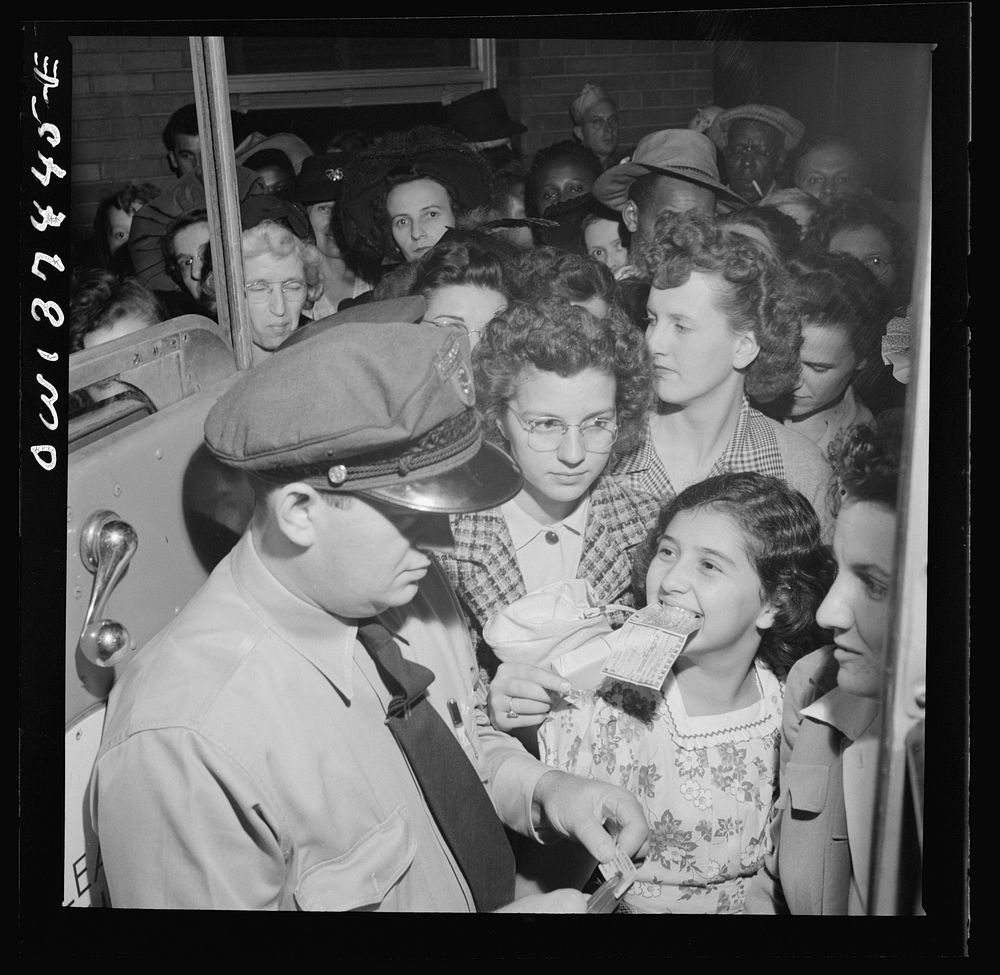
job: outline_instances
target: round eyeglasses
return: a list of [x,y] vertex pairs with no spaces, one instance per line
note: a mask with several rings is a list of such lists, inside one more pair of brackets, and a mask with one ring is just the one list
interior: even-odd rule
[[439,327],[457,327],[469,334],[475,334],[481,331],[481,329],[470,329],[463,318],[446,315],[440,315],[432,319],[422,319],[421,324],[430,324]]
[[275,283],[264,281],[255,281],[244,285],[248,301],[255,304],[259,304],[267,302],[271,296],[275,287],[280,287],[282,294],[289,298],[298,298],[304,295],[307,286],[304,281],[297,279],[290,279],[279,283]]
[[608,452],[617,438],[618,428],[614,420],[599,418],[587,420],[579,424],[567,424],[558,418],[545,417],[529,420],[522,416],[508,402],[507,407],[528,435],[527,440],[529,447],[537,451],[550,451],[558,449],[571,427],[576,428],[586,449],[595,452]]

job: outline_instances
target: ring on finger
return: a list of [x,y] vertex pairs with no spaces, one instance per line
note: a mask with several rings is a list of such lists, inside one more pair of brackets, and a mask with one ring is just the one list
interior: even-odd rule
[[509,719],[515,719],[520,716],[519,712],[514,708],[513,698],[511,698],[506,714]]

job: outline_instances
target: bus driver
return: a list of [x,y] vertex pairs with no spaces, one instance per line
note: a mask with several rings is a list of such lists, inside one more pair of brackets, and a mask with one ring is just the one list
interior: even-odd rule
[[180,614],[136,654],[112,690],[91,792],[112,906],[148,908],[584,912],[586,899],[577,889],[533,895],[512,903],[515,867],[502,824],[541,841],[563,835],[575,837],[602,863],[616,853],[605,820],[627,856],[645,852],[647,830],[639,803],[625,790],[546,768],[506,734],[492,729],[483,710],[477,668],[456,598],[431,553],[452,543],[447,514],[498,506],[518,492],[522,479],[507,456],[481,439],[464,339],[431,324],[347,324],[298,338],[243,376],[217,401],[205,421],[205,442],[215,458],[247,474],[255,490],[256,507],[245,534]]

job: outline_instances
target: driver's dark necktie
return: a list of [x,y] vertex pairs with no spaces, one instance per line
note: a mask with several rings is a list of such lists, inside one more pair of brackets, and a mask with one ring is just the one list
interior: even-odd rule
[[435,676],[429,668],[405,659],[389,631],[379,622],[367,622],[359,626],[358,638],[373,660],[380,676],[392,696],[388,706],[386,723],[406,757],[438,827],[468,883],[478,911],[490,911],[513,900],[515,861],[504,828],[468,756],[428,699],[425,691]]

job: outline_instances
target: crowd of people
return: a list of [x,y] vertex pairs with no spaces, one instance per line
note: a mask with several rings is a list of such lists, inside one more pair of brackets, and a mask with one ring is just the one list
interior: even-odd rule
[[[571,135],[522,158],[515,140],[526,131],[492,88],[447,105],[445,124],[382,134],[343,133],[314,148],[289,133],[253,134],[236,147],[243,264],[254,365],[216,402],[204,426],[208,452],[252,488],[253,512],[245,533],[185,610],[129,663],[113,690],[91,795],[114,906],[267,909],[582,912],[617,854],[638,869],[618,912],[865,914],[883,660],[888,640],[913,246],[895,201],[875,197],[863,156],[842,136],[811,132],[777,105],[700,108],[686,128],[657,130],[622,148],[614,97],[590,83],[568,107]],[[86,349],[179,314],[217,316],[197,117],[187,105],[169,120],[163,139],[177,184],[120,187],[100,205],[92,265],[76,267],[70,325],[75,348]],[[548,641],[571,661],[578,634],[597,626],[606,641],[626,636],[637,611],[659,607],[692,615],[699,624],[659,687],[613,679],[580,688],[547,658],[520,656],[493,639],[495,621],[529,603],[551,611],[521,616],[526,640]]]

